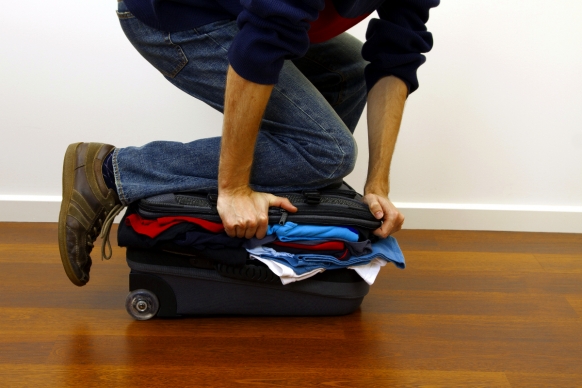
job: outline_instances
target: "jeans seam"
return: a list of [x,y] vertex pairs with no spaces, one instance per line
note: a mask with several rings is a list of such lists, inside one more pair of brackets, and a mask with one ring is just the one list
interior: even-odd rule
[[188,62],[188,60],[182,49],[179,45],[173,43],[171,39],[171,33],[168,33],[164,40],[173,47],[175,48],[176,52],[181,59],[180,63],[179,64],[175,66],[171,73],[167,73],[170,78],[174,78],[186,65]]
[[330,135],[329,132],[310,115],[298,105],[293,101],[284,93],[279,88],[275,87],[275,91],[276,90],[283,96],[293,105],[302,112],[308,117],[318,126],[331,138],[333,139],[335,143],[341,154],[341,160],[337,167],[326,179],[330,179],[334,174],[344,163],[346,153],[345,152],[335,138],[335,137]]
[[211,36],[210,37],[209,33],[204,33],[204,35],[214,42],[217,46],[221,48],[223,51],[228,52],[228,49],[221,44]]

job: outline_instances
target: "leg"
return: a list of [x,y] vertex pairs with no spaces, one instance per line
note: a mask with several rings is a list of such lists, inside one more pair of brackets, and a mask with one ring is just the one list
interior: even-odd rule
[[364,69],[368,62],[363,59],[361,54],[362,42],[348,33],[344,33],[328,41],[312,45],[304,57],[293,61],[297,67],[319,91],[345,123],[349,130],[353,133],[365,106],[367,98],[366,82],[364,76]]
[[[293,63],[287,62],[269,102],[257,141],[251,184],[255,190],[275,192],[321,187],[342,178],[353,169],[356,155],[356,146],[350,131],[337,113],[315,87]],[[235,22],[219,22],[194,30],[169,34],[148,27],[126,14],[121,21],[126,34],[142,55],[162,72],[171,83],[191,95],[222,111],[226,72],[228,66],[227,53],[230,43],[238,31]],[[168,142],[154,142],[141,147],[130,147],[116,150],[114,154],[114,167],[116,171],[116,183],[121,200],[126,204],[141,198],[165,192],[216,188],[220,139],[216,137],[186,143]]]

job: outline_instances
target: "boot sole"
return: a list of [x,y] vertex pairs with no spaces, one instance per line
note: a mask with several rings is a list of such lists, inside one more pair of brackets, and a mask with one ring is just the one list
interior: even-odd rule
[[63,176],[62,180],[63,184],[62,193],[62,201],[59,215],[58,230],[58,237],[60,254],[64,269],[68,277],[72,283],[78,286],[82,286],[88,283],[78,278],[73,268],[69,259],[66,247],[66,236],[67,232],[66,228],[67,216],[73,190],[73,186],[75,175],[75,166],[77,157],[76,150],[81,143],[75,143],[70,145],[69,145],[66,151],[63,166]]

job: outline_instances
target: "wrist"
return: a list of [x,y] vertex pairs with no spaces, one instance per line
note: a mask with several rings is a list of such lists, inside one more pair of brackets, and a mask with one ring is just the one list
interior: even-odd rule
[[250,192],[252,191],[249,185],[248,184],[238,185],[234,185],[230,184],[226,185],[220,185],[219,183],[218,191],[219,195],[229,195],[227,196],[245,194]]
[[371,182],[366,184],[364,187],[364,195],[371,194],[379,195],[384,197],[388,197],[389,191],[389,186],[387,182],[386,183],[382,182]]

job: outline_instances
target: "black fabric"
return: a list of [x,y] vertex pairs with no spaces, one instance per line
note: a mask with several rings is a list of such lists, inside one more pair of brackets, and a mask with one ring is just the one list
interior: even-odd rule
[[113,164],[113,152],[110,152],[106,157],[103,163],[102,168],[102,173],[105,183],[108,188],[114,190],[117,194],[117,188],[115,184],[115,180]]
[[130,226],[126,224],[124,219],[120,224],[118,231],[118,244],[125,247],[144,248],[152,248],[161,243],[171,241],[180,246],[190,246],[196,249],[212,248],[216,249],[229,248],[237,248],[242,246],[246,239],[239,238],[230,238],[224,232],[216,234],[207,231],[203,228],[195,224],[185,222],[177,224],[164,231],[154,238],[144,235],[138,233]]
[[238,248],[242,246],[245,241],[245,239],[233,237],[229,237],[225,232],[219,233],[213,233],[191,230],[177,235],[173,242],[178,245],[191,247],[200,250],[208,248],[216,249],[229,248]]
[[373,231],[368,229],[358,227],[354,227],[357,231],[359,236],[358,240],[359,242],[363,242],[367,240],[369,240],[373,243],[377,242],[379,239],[379,237],[373,234]]
[[171,242],[166,242],[157,245],[155,249],[164,251],[169,253],[180,254],[190,258],[209,260],[214,263],[218,263],[236,267],[245,265],[249,255],[245,248],[225,248],[217,249],[213,248],[197,249],[187,246],[183,246],[177,245]]
[[[245,239],[228,237],[225,233],[214,234],[197,225],[185,222],[177,224],[164,231],[154,238],[137,233],[131,226],[127,225],[124,218],[119,225],[118,234],[118,244],[123,247],[169,251],[185,255],[185,259],[192,258],[198,258],[232,266],[240,266],[245,264],[249,253],[242,246]],[[131,205],[127,212],[126,216],[135,211],[135,207]]]
[[208,248],[201,250],[197,251],[205,257],[217,263],[233,266],[244,266],[249,256],[247,251],[243,248],[233,248],[213,249]]

